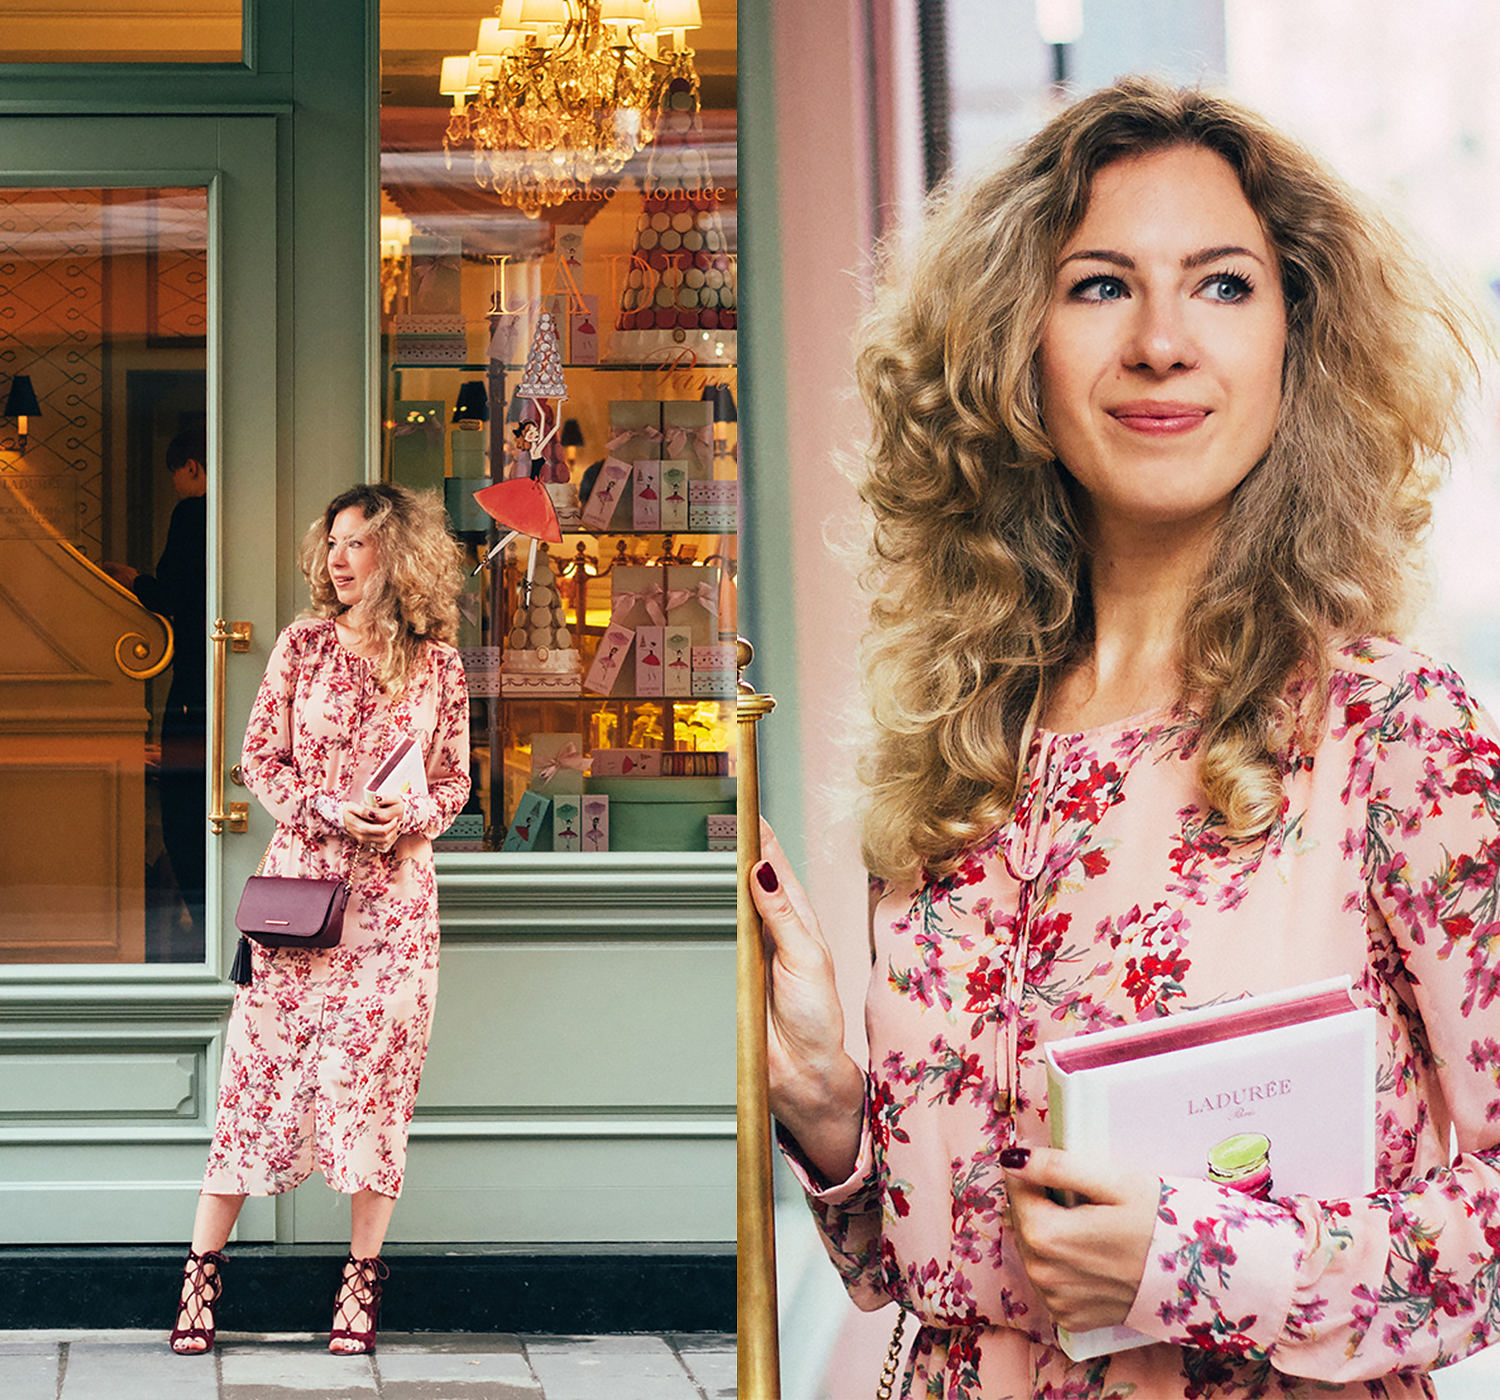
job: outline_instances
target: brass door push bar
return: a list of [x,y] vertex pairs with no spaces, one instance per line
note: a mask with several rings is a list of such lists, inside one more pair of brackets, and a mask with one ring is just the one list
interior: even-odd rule
[[249,620],[228,623],[220,617],[214,621],[210,636],[213,652],[209,769],[210,781],[210,810],[208,820],[212,835],[222,835],[226,828],[232,832],[248,831],[248,803],[231,803],[227,812],[224,803],[226,676],[227,651],[246,652],[250,651],[253,628]]

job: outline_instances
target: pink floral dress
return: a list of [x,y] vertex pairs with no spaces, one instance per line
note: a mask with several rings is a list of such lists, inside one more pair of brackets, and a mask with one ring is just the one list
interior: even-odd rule
[[[1285,808],[1266,837],[1230,840],[1198,784],[1193,724],[1171,711],[1083,733],[1038,735],[1013,822],[974,849],[956,875],[884,891],[874,912],[875,960],[866,1009],[871,1063],[861,1159],[850,1180],[823,1190],[788,1151],[851,1296],[866,1309],[896,1298],[920,1320],[901,1396],[969,1400],[1069,1400],[1432,1395],[1426,1372],[1483,1347],[1500,1329],[1500,979],[1496,873],[1500,854],[1500,751],[1491,725],[1452,673],[1389,641],[1369,641],[1338,652],[1324,740],[1287,775]],[[1378,1011],[1376,1193],[1360,1199],[1258,1201],[1202,1179],[1165,1179],[1146,1269],[1127,1323],[1160,1343],[1074,1364],[1055,1346],[1055,1331],[1005,1235],[999,1152],[1014,1131],[1018,1142],[1048,1142],[1043,1042],[1343,974],[1353,976],[1356,999]]]
[[[318,876],[352,874],[341,944],[328,950],[253,948],[253,981],[237,991],[227,1035],[214,1135],[202,1189],[212,1193],[265,1195],[290,1190],[318,1169],[333,1189],[400,1195],[408,1130],[430,1033],[437,979],[439,932],[431,840],[449,825],[468,795],[468,703],[461,660],[452,647],[428,644],[425,670],[394,703],[377,685],[370,664],[340,644],[332,619],[294,622],[276,642],[247,728],[242,759],[246,783],[278,821],[264,873]],[[398,841],[387,855],[357,847],[341,826],[341,807],[363,795],[365,781],[399,739],[414,734],[426,756],[427,797],[409,796]]]

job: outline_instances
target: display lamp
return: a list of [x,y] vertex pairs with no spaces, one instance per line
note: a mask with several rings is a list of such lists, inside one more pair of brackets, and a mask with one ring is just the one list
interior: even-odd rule
[[698,0],[654,0],[653,5],[655,31],[659,34],[670,31],[673,37],[674,49],[680,51],[686,48],[686,30],[702,27],[701,9]]
[[30,376],[14,375],[0,416],[17,419],[19,453],[24,455],[27,445],[30,418],[40,416],[41,410]]
[[474,429],[489,420],[489,404],[486,386],[483,380],[470,380],[461,385],[451,420],[454,425]]

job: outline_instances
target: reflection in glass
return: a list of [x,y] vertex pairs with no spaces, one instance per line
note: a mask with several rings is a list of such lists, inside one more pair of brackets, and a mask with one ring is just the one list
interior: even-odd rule
[[207,206],[205,189],[19,189],[0,189],[0,282],[8,293],[0,327],[0,402],[23,380],[35,396],[23,435],[19,417],[0,417],[0,963],[125,963],[198,961],[204,957],[203,862],[205,848],[203,734],[208,482],[205,405]]

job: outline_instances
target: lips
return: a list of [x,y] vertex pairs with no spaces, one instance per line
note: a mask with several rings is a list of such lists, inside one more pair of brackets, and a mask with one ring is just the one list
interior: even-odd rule
[[1149,435],[1160,436],[1189,432],[1202,425],[1212,411],[1201,405],[1172,401],[1141,400],[1123,403],[1107,409],[1107,414],[1129,430]]

